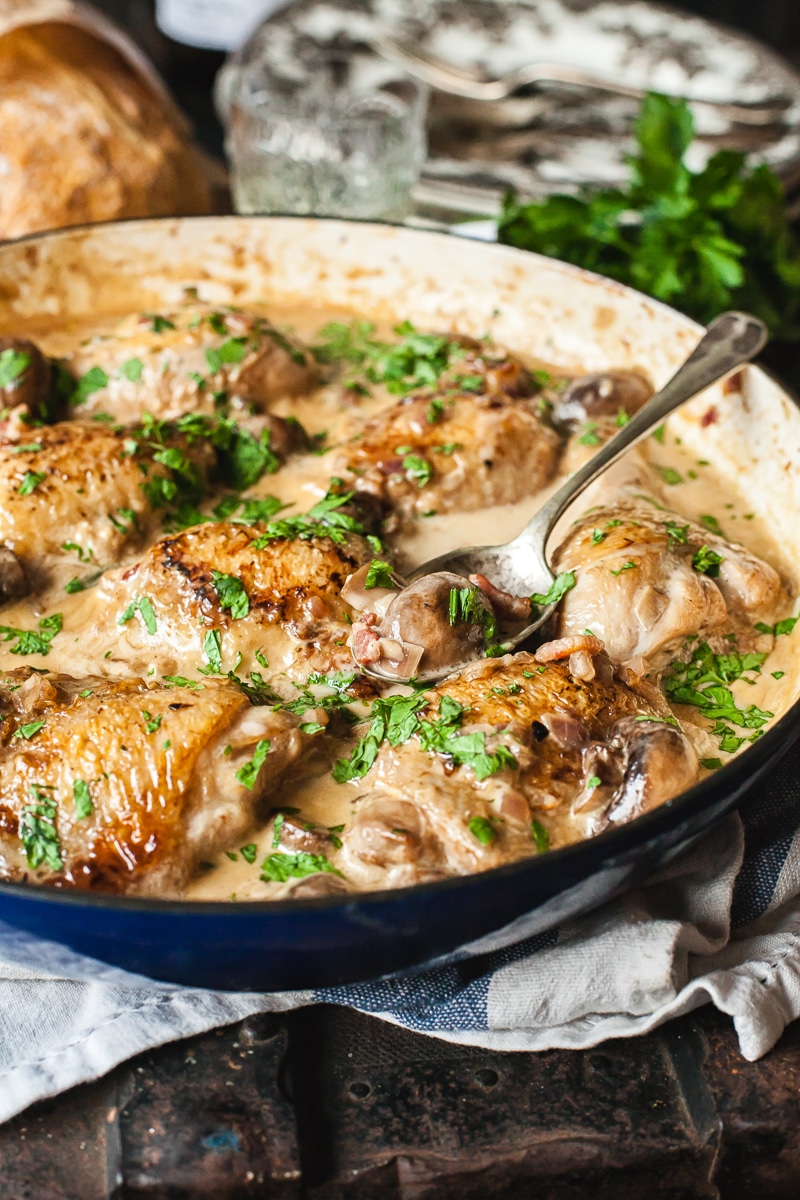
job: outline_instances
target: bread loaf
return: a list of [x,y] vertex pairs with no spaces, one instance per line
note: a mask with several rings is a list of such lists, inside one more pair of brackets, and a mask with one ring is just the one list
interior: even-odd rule
[[[125,54],[125,37],[104,19],[84,5],[0,2],[0,240],[60,226],[134,217],[212,212],[212,186],[203,158],[188,137],[186,124],[154,74],[140,60],[134,46]],[[40,15],[64,11],[69,18],[31,22],[38,9]]]

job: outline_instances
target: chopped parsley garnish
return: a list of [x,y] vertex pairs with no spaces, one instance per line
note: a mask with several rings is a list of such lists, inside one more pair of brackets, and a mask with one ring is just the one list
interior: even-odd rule
[[[245,501],[240,514],[237,519],[247,524],[266,522],[285,506],[277,497],[271,495],[258,499]],[[215,508],[215,516],[217,511]]]
[[93,366],[79,379],[71,398],[71,402],[76,405],[85,403],[89,396],[106,387],[109,382],[108,375],[100,366]]
[[692,567],[698,572],[706,575],[711,578],[717,578],[720,573],[720,565],[723,561],[723,556],[712,550],[704,544],[694,555],[692,559]]
[[159,334],[176,328],[175,324],[169,319],[157,314],[144,314],[145,318],[149,320],[150,331]]
[[732,753],[741,746],[745,738],[736,734],[730,726],[759,731],[774,714],[752,705],[743,708],[739,707],[728,685],[736,680],[759,674],[767,654],[754,652],[742,653],[733,650],[725,654],[715,654],[707,643],[703,642],[692,649],[692,659],[687,663],[674,661],[668,669],[664,682],[667,698],[674,703],[691,705],[715,723],[712,733],[716,736],[723,751]]
[[142,716],[145,722],[145,729],[147,734],[151,734],[159,730],[163,719],[163,714],[158,714],[154,718],[148,710],[142,710]]
[[[338,544],[345,543],[347,532],[363,535],[365,531],[362,523],[341,510],[351,501],[355,493],[351,491],[339,493],[335,490],[340,484],[341,480],[333,479],[329,490],[323,498],[306,513],[267,522],[265,530],[251,545],[258,551],[273,541],[284,538],[306,540],[316,537],[327,537]],[[380,543],[373,545],[373,549],[380,550]]]
[[120,365],[119,372],[122,377],[133,383],[137,383],[141,380],[144,367],[141,359],[135,357],[125,361]]
[[653,431],[651,436],[660,444],[664,443],[666,428],[665,424],[662,424]]
[[248,340],[246,336],[229,338],[217,348],[207,348],[204,353],[209,370],[213,373],[218,372],[224,364],[238,365],[243,361],[247,353],[247,346]]
[[780,671],[775,671],[771,672],[771,675],[774,679],[778,680],[784,677],[785,673],[786,672],[778,670]]
[[435,398],[429,403],[426,415],[427,423],[433,424],[444,415],[444,403],[440,398]]
[[40,472],[26,471],[17,491],[20,496],[27,496],[31,494],[46,477],[46,472]]
[[121,626],[129,622],[138,610],[147,632],[151,637],[157,633],[157,622],[152,603],[149,597],[145,596],[132,601],[117,620],[117,624]]
[[576,578],[574,572],[570,571],[557,575],[547,593],[535,593],[531,595],[530,600],[532,606],[543,607],[558,603],[569,590],[575,586]]
[[24,630],[0,625],[0,636],[5,643],[16,639],[16,644],[10,647],[10,653],[20,655],[38,654],[45,655],[49,653],[50,644],[55,636],[61,631],[63,624],[63,617],[60,612],[39,620],[39,626],[37,631]]
[[250,843],[240,847],[240,852],[245,861],[251,864],[253,864],[257,855],[257,845],[254,843]]
[[664,483],[671,486],[677,485],[683,483],[683,477],[677,470],[671,467],[654,464],[656,469]]
[[534,818],[531,822],[531,835],[536,847],[538,855],[548,851],[550,846],[550,840],[548,831],[541,822]]
[[268,856],[261,865],[261,881],[283,883],[292,878],[303,878],[316,873],[325,872],[344,878],[341,872],[333,866],[325,855],[314,855],[304,852],[295,853],[274,853]]
[[285,814],[279,811],[274,818],[273,829],[272,848],[275,849],[279,848],[281,837],[281,832],[285,823]]
[[270,750],[270,740],[265,738],[258,741],[252,759],[234,773],[236,778],[247,790],[252,790],[257,781],[258,775],[265,761]]
[[126,535],[130,532],[131,528],[136,528],[138,524],[138,519],[135,512],[129,508],[118,508],[116,516],[109,513],[109,520],[117,531],[122,535]]
[[587,790],[592,791],[601,785],[601,778],[595,775],[593,775],[587,779],[586,784]]
[[30,355],[25,352],[19,351],[10,346],[0,353],[0,388],[8,388],[15,383],[30,365],[31,361]]
[[755,625],[755,629],[759,632],[765,634],[771,634],[776,637],[791,634],[800,618],[796,617],[779,620],[774,626],[770,626],[764,623],[760,622]]
[[394,331],[401,340],[393,345],[373,338],[374,325],[363,320],[349,324],[333,321],[319,331],[320,342],[312,348],[316,359],[325,362],[347,362],[361,368],[366,379],[373,383],[383,383],[391,394],[402,395],[419,388],[433,386],[452,362],[463,357],[465,353],[458,344],[445,336],[419,333],[408,321],[396,326]]
[[700,523],[713,534],[722,538],[725,536],[717,519],[712,515],[706,514],[700,516]]
[[628,570],[636,569],[637,565],[635,562],[628,560],[618,569],[611,569],[610,573],[615,577]]
[[73,797],[77,819],[82,820],[88,818],[93,813],[94,808],[91,797],[89,784],[83,780],[77,779],[73,781]]
[[601,543],[607,535],[602,531],[598,529],[593,529],[591,537],[591,544],[594,545]]
[[446,455],[451,455],[464,448],[463,444],[458,442],[451,442],[433,446],[432,448],[434,452]]
[[425,487],[430,481],[434,472],[431,464],[427,459],[412,453],[404,456],[402,464],[409,482],[414,482],[421,488]]
[[220,609],[229,610],[233,619],[238,619],[246,617],[250,610],[250,602],[246,591],[240,579],[234,576],[212,570],[212,582],[218,598]]
[[299,725],[299,731],[307,735],[314,735],[324,731],[326,726],[318,722],[306,722]]
[[723,764],[721,759],[717,758],[705,758],[700,760],[700,765],[708,770],[717,770],[722,768]]
[[204,656],[208,664],[208,670],[213,673],[222,675],[221,641],[221,635],[219,630],[215,629],[206,632],[203,644],[203,650]]
[[364,589],[369,590],[379,587],[392,589],[394,586],[391,564],[383,560],[373,559],[370,564],[364,582]]
[[43,443],[39,442],[34,442],[17,445],[11,448],[11,453],[15,455],[26,453],[33,453],[40,452],[43,448]]
[[392,745],[397,745],[405,741],[415,732],[418,725],[417,713],[428,705],[428,699],[423,693],[408,696],[394,696],[376,699],[371,706],[371,721],[367,732],[358,742],[347,759],[339,759],[334,765],[332,774],[335,781],[340,783],[364,777],[374,762],[381,744],[386,739]]
[[83,581],[76,577],[73,577],[64,587],[65,592],[69,594],[79,593],[85,589],[87,585]]
[[449,594],[449,624],[454,627],[458,622],[481,627],[484,633],[484,640],[489,642],[495,637],[497,630],[496,620],[493,613],[485,605],[482,601],[482,594],[477,588],[467,587],[463,588],[451,588]]
[[29,740],[44,727],[46,722],[43,720],[22,724],[15,732],[13,738],[22,738]]
[[[311,709],[322,708],[326,713],[345,708],[356,700],[348,691],[356,679],[355,673],[348,674],[336,672],[329,675],[323,675],[313,672],[302,687],[296,685],[301,694],[297,699],[280,703],[277,707],[301,716]],[[317,696],[310,689],[316,686],[331,689],[330,695]]]
[[45,863],[52,871],[59,871],[63,869],[59,837],[55,827],[57,808],[55,801],[47,794],[50,789],[42,785],[30,784],[30,790],[34,803],[22,806],[19,821],[19,836],[24,849],[29,867],[34,869]]
[[600,439],[596,431],[598,427],[597,422],[587,421],[581,428],[581,435],[577,440],[578,444],[588,446],[596,446],[600,444]]
[[423,749],[449,757],[454,766],[470,766],[479,781],[507,767],[516,768],[517,761],[507,747],[499,745],[493,753],[488,753],[485,732],[463,734],[460,729],[465,708],[449,696],[441,697],[438,719],[423,719],[418,714],[430,703],[423,692],[409,696],[392,696],[379,699],[372,703],[372,719],[367,732],[357,743],[348,759],[341,759],[334,765],[333,778],[340,783],[363,777],[373,764],[383,740],[394,746],[405,742],[412,736],[418,736]]
[[676,545],[687,544],[688,540],[689,524],[679,525],[674,519],[663,522],[666,529],[668,537],[668,545],[670,548]]
[[469,822],[468,827],[470,832],[482,845],[486,845],[490,844],[496,840],[497,834],[490,821],[484,817],[474,817]]

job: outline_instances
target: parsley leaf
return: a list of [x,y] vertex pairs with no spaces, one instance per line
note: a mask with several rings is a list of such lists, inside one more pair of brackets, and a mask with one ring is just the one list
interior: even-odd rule
[[554,580],[547,593],[535,593],[531,595],[530,600],[532,606],[543,607],[558,603],[569,590],[575,586],[576,578],[574,572],[570,571],[559,574]]
[[364,582],[364,588],[368,591],[377,587],[386,588],[394,588],[394,584],[391,564],[383,560],[373,559],[370,564]]
[[94,366],[87,371],[78,381],[74,392],[71,398],[72,404],[79,405],[85,402],[93,393],[106,387],[109,381],[108,376],[100,366]]
[[717,578],[720,573],[720,565],[723,561],[723,556],[712,550],[707,545],[703,545],[694,555],[692,559],[692,567],[698,572],[706,575],[711,578]]
[[31,494],[46,477],[46,472],[35,472],[28,470],[25,473],[22,481],[17,489],[18,494],[23,497]]
[[49,653],[50,644],[55,636],[61,631],[63,623],[62,614],[58,613],[40,620],[38,631],[23,630],[18,628],[0,625],[0,636],[4,642],[8,642],[17,639],[16,644],[10,647],[10,653],[20,655],[38,654],[45,655]]
[[145,722],[145,730],[147,734],[151,734],[157,731],[160,727],[163,719],[163,715],[159,714],[154,717],[151,716],[150,712],[146,710],[142,710],[142,716]]
[[120,365],[119,372],[121,376],[131,382],[137,383],[141,380],[144,367],[141,359],[135,357],[125,361]]
[[250,610],[249,598],[242,582],[237,577],[212,570],[212,582],[218,598],[220,609],[229,610],[233,619],[238,619],[246,617]]
[[495,637],[497,630],[496,620],[492,611],[486,607],[482,601],[482,594],[477,588],[467,587],[463,588],[451,588],[449,594],[449,623],[452,627],[459,622],[483,628],[485,641],[490,641]]
[[92,814],[94,808],[91,797],[89,784],[83,780],[77,779],[73,781],[73,797],[75,806],[76,816],[78,820],[86,819]]
[[222,674],[221,643],[221,635],[219,630],[215,629],[207,631],[203,644],[203,652],[211,672],[217,674]]
[[10,347],[0,352],[0,388],[5,389],[14,384],[31,364],[31,358],[29,354]]
[[24,849],[29,867],[34,869],[45,863],[52,871],[61,871],[64,865],[61,855],[60,842],[55,826],[57,811],[56,803],[48,794],[49,789],[41,785],[31,784],[30,790],[34,803],[22,806],[19,821],[19,836]]
[[261,865],[261,881],[285,883],[291,878],[303,878],[316,873],[325,872],[344,878],[341,872],[332,865],[324,855],[314,855],[304,852],[295,853],[274,853],[269,855]]
[[497,834],[490,821],[484,817],[474,817],[469,822],[468,827],[471,834],[484,846],[490,844],[497,839]]
[[432,465],[426,458],[413,454],[406,454],[402,461],[402,465],[410,482],[416,482],[420,488],[425,487],[430,481],[434,473]]
[[157,631],[157,622],[152,603],[149,597],[145,596],[131,602],[116,621],[120,627],[130,621],[138,610],[148,634],[152,637]]
[[258,775],[265,761],[270,750],[270,739],[260,739],[257,744],[252,759],[235,773],[236,780],[249,790],[253,789],[257,781]]
[[13,738],[22,738],[29,740],[44,727],[46,722],[43,720],[22,724],[15,732]]
[[536,847],[538,855],[548,851],[550,846],[550,840],[548,831],[541,822],[534,818],[531,822],[531,835]]

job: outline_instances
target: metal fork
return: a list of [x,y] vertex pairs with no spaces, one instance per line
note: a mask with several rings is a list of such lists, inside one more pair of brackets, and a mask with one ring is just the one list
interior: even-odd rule
[[[377,53],[435,89],[468,99],[491,102],[506,99],[520,89],[533,84],[564,83],[602,91],[642,101],[647,91],[582,69],[563,64],[540,62],[516,69],[500,77],[488,78],[479,76],[386,35],[382,35],[369,43]],[[779,95],[769,100],[739,103],[682,97],[671,94],[675,98],[686,99],[695,108],[711,111],[733,123],[762,126],[781,122],[793,102],[791,97]]]

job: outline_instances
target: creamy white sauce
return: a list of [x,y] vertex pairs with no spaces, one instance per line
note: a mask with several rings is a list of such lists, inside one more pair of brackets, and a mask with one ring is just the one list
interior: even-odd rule
[[[0,669],[10,670],[24,664],[75,674],[115,674],[113,636],[124,637],[106,617],[101,635],[96,628],[105,600],[104,583],[70,596],[63,589],[70,578],[89,574],[94,566],[77,562],[52,563],[52,585],[42,594],[0,608],[0,624],[32,630],[42,616],[57,611],[63,614],[63,628],[46,656],[19,657],[10,653],[10,642],[0,643]],[[715,468],[711,451],[704,452],[701,432],[689,443],[676,437],[669,423],[663,441],[648,440],[646,452],[654,463],[679,471],[683,482],[666,490],[667,502],[686,518],[716,517],[724,533],[780,569],[792,596],[796,591],[796,565],[772,537],[767,520],[752,516],[747,497]],[[457,546],[496,544],[513,538],[558,484],[558,480],[542,492],[516,503],[472,513],[439,514],[416,518],[411,528],[390,539],[401,568],[410,568]],[[305,820],[326,827],[345,824],[351,819],[359,788],[334,783],[323,761],[315,775],[286,780],[272,798],[275,805],[298,808]],[[779,637],[754,684],[739,680],[730,688],[740,705],[756,704],[780,717],[800,688],[800,658],[796,636]],[[260,863],[271,850],[271,829],[254,829],[247,842],[257,846],[254,864],[235,851],[235,861],[224,855],[189,887],[186,895],[198,899],[258,897],[267,894],[258,880]],[[276,405],[273,411],[297,417],[310,434],[326,431],[331,452],[343,438],[354,415],[377,412],[394,398],[380,393],[343,409],[340,389],[331,385],[314,396]],[[294,457],[274,475],[264,477],[248,496],[274,495],[290,507],[287,513],[304,512],[324,494],[330,480],[332,453]],[[63,353],[88,333],[86,329],[43,329],[31,332],[50,353]],[[692,709],[679,714],[702,757],[724,758]],[[313,325],[306,313],[284,313],[281,323],[309,341],[325,319],[350,318],[352,314],[313,314]],[[134,546],[121,562],[102,566],[125,566],[140,558],[144,546]],[[140,663],[143,675],[156,673],[153,664]],[[347,751],[344,744],[331,748],[332,757]],[[181,673],[192,674],[190,664],[180,666]]]

